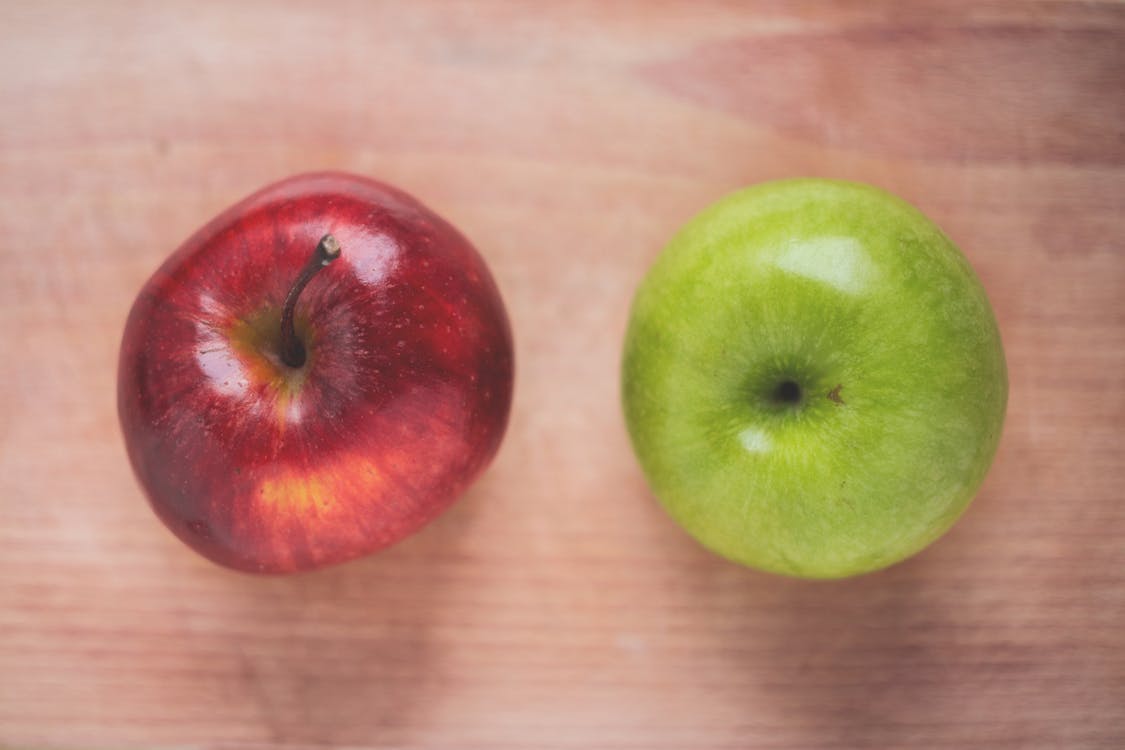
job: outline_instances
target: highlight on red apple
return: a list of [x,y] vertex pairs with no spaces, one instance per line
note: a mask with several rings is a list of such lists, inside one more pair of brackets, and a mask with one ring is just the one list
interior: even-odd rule
[[983,481],[997,449],[1006,410],[1007,372],[998,326],[983,288],[962,252],[923,214],[902,200],[870,186],[830,180],[802,179],[766,183],[737,192],[702,212],[673,239],[650,270],[634,297],[621,372],[624,410],[633,445],[652,490],[673,518],[706,547],[744,565],[798,577],[835,578],[877,570],[912,555],[942,535],[967,507]]
[[456,229],[408,194],[385,184],[341,172],[298,175],[267,187],[228,209],[187,240],[144,285],[128,317],[121,346],[118,379],[118,410],[130,462],[156,514],[182,541],[216,563],[245,571],[279,573],[314,569],[372,553],[413,533],[448,507],[490,463],[506,431],[513,386],[513,348],[508,318],[497,287],[482,257]]

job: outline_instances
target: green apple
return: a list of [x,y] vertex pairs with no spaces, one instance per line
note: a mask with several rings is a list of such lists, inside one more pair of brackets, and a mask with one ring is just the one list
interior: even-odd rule
[[928,218],[907,203],[870,185],[802,178],[762,184],[731,195],[699,214],[671,241],[644,279],[633,302],[623,358],[623,401],[628,430],[649,485],[672,517],[705,546],[731,560],[765,570],[807,578],[836,578],[877,570],[916,553],[944,533],[967,507],[985,477],[999,442],[1007,400],[1006,365],[997,324],[984,290],[963,254]]

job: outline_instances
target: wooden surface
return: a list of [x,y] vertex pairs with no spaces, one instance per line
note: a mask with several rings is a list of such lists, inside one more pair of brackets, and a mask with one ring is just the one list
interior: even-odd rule
[[[456,3],[3,3],[0,12],[0,747],[171,747],[686,748],[1122,748],[1125,739],[1125,7],[1093,3],[945,4]],[[140,283],[181,240],[217,211],[266,182],[300,170],[342,167],[391,181],[416,194],[471,236],[494,269],[514,323],[519,377],[511,427],[497,462],[463,501],[423,533],[377,557],[300,578],[259,579],[220,570],[186,550],[152,516],[127,466],[115,413],[115,357],[125,314]],[[631,290],[674,229],[708,202],[745,183],[805,173],[873,181],[919,204],[964,248],[986,285],[999,316],[1011,369],[1011,404],[1000,456],[976,504],[947,537],[914,559],[882,573],[840,583],[800,583],[741,569],[702,552],[657,509],[630,453],[618,407],[617,363]]]

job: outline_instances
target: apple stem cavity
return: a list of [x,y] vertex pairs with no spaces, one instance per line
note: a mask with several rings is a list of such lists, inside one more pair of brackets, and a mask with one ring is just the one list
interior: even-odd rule
[[802,390],[799,384],[793,380],[783,380],[776,388],[773,395],[773,399],[776,403],[793,405],[799,403],[802,398]]
[[294,330],[294,314],[297,301],[302,291],[319,270],[338,258],[341,253],[340,244],[330,232],[322,237],[288,293],[284,303],[281,321],[280,358],[288,367],[299,368],[305,364],[307,357],[305,345]]

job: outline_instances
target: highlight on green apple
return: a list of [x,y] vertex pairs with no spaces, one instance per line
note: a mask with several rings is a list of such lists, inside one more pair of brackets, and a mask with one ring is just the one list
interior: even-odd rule
[[1007,407],[1007,372],[999,330],[985,291],[965,256],[926,216],[904,201],[869,185],[820,179],[796,179],[761,184],[736,193],[707,208],[680,231],[649,270],[633,300],[622,363],[622,403],[632,443],[650,487],[671,516],[704,546],[727,558],[758,569],[807,578],[838,578],[882,569],[919,551],[946,532],[974,498],[995,456]]

